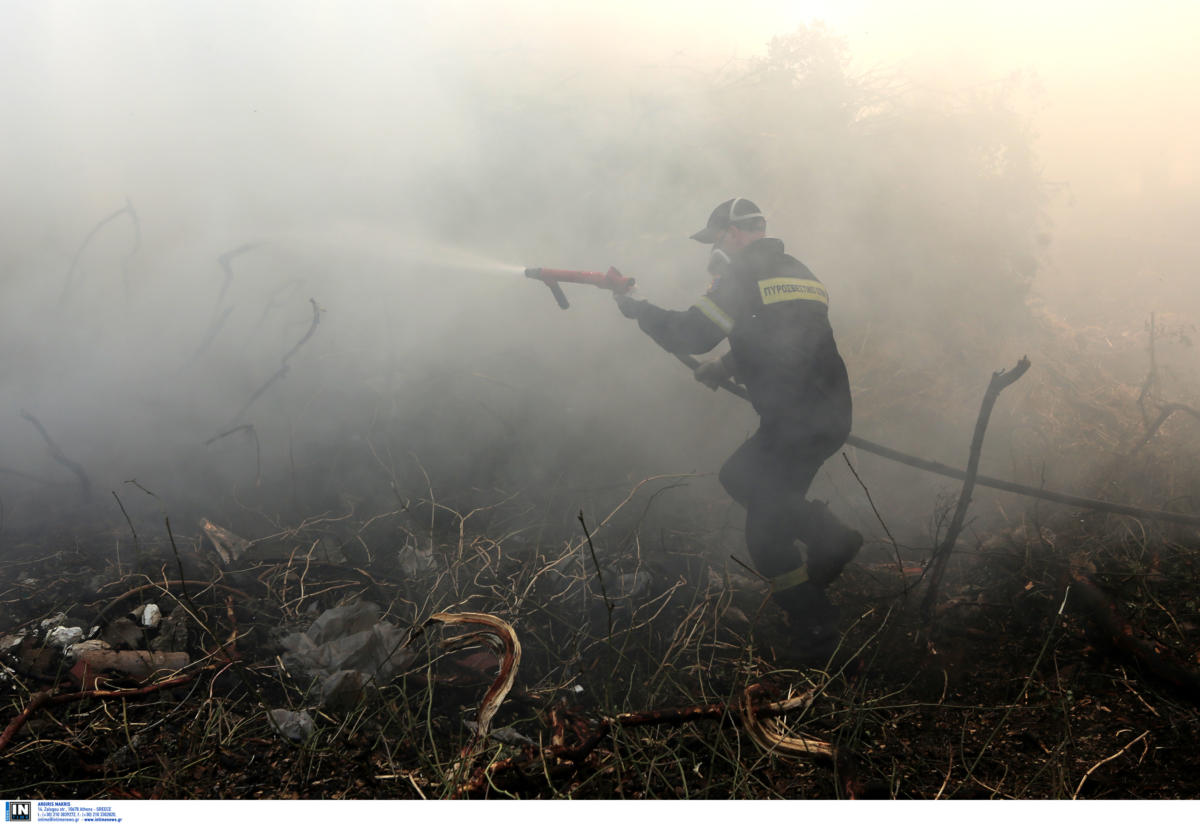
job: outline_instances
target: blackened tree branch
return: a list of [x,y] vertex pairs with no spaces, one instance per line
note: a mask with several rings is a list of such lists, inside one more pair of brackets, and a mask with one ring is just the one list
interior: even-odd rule
[[21,416],[32,423],[36,428],[46,443],[52,459],[65,466],[73,472],[79,480],[82,496],[85,500],[90,499],[90,481],[83,467],[76,462],[67,458],[59,447],[50,436],[45,428],[37,418],[25,410],[20,410]]
[[122,262],[122,267],[126,288],[128,287],[128,280],[127,269],[128,261],[140,248],[141,243],[140,222],[131,202],[127,198],[125,206],[101,219],[86,236],[76,251],[65,278],[63,290],[59,300],[60,305],[64,302],[71,291],[80,259],[83,253],[96,235],[107,225],[123,215],[128,215],[133,224],[134,232],[134,244]]
[[320,321],[320,309],[314,298],[309,298],[313,311],[313,316],[311,324],[308,330],[289,352],[283,356],[281,366],[249,399],[234,417],[228,428],[232,429],[245,414],[258,398],[262,396],[270,386],[287,374],[289,367],[288,362],[296,353],[314,334]]
[[974,489],[983,441],[990,415],[1000,392],[1020,378],[1031,365],[1027,357],[1022,357],[1012,371],[1001,370],[993,374],[983,400],[972,439],[966,476],[953,517],[943,541],[935,551],[931,564],[930,581],[922,603],[922,617],[927,626],[932,619],[933,609],[948,560],[961,531]]

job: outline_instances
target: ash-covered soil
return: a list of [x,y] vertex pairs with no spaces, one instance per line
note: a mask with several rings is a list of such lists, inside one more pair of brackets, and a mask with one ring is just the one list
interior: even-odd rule
[[[1183,530],[1132,529],[1128,519],[1070,514],[1037,523],[1025,516],[960,541],[929,624],[920,616],[925,550],[871,542],[830,591],[842,611],[843,644],[828,663],[798,668],[788,657],[789,628],[761,583],[735,560],[737,535],[695,527],[649,529],[645,517],[670,479],[636,487],[603,523],[586,523],[574,534],[525,529],[507,519],[504,503],[472,517],[445,513],[422,526],[407,512],[309,518],[268,537],[190,530],[130,535],[127,526],[8,535],[0,571],[0,633],[3,639],[1,794],[7,797],[124,798],[562,798],[1190,798],[1198,794],[1193,762],[1198,737],[1196,547]],[[288,640],[335,607],[364,602],[379,606],[369,621],[397,630],[378,674],[331,691],[320,673],[295,661]],[[479,740],[479,711],[510,653],[487,627],[427,624],[433,613],[489,614],[510,626],[522,650],[513,681]],[[99,640],[114,653],[183,654],[188,663],[148,673],[114,666],[79,667],[80,651],[47,639],[56,626]],[[812,700],[771,720],[767,742],[747,728],[744,709],[797,695]],[[254,539],[232,563],[222,561],[212,536]],[[800,738],[832,748],[808,757],[787,747]],[[354,671],[356,646],[328,665]],[[156,623],[143,619],[150,603],[162,614]],[[1114,637],[1105,608],[1127,638]]]

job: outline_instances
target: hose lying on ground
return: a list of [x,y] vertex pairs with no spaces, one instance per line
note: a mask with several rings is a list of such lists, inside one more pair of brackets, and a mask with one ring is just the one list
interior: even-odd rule
[[[975,478],[975,484],[1013,493],[1090,510],[1152,519],[1160,521],[1200,527],[1200,515],[1147,509],[1077,496],[1050,490],[1020,484],[979,474]],[[966,480],[966,471],[934,461],[907,454],[852,434],[846,440],[847,444],[863,451],[903,464],[959,480]],[[750,400],[744,387],[729,381],[722,381],[720,387],[745,400]],[[694,371],[700,361],[688,355],[673,353],[679,361]]]

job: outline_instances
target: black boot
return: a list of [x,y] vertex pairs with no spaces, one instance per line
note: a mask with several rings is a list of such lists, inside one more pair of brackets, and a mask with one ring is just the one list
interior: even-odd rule
[[838,616],[837,610],[820,587],[810,581],[775,593],[773,597],[787,615],[793,632],[786,656],[792,662],[804,665],[825,663],[836,649],[838,640],[837,622]]
[[863,543],[863,535],[841,523],[822,501],[807,502],[807,512],[802,537],[808,549],[807,564],[810,582],[823,589],[840,575],[844,568],[856,555]]

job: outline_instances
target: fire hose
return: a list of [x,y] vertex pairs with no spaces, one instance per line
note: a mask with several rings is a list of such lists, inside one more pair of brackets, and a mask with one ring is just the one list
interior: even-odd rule
[[[1200,516],[1188,514],[1147,509],[1088,498],[1021,484],[979,474],[975,476],[975,484],[1012,493],[1091,510],[1151,519],[1193,526],[1200,526]],[[892,461],[958,480],[965,480],[968,474],[964,471],[938,462],[911,455],[852,434],[847,437],[846,444]],[[726,379],[719,384],[721,388],[749,402],[749,396],[745,388]],[[679,361],[694,371],[699,365],[699,360],[686,354],[673,353]]]
[[[1154,510],[1083,497],[977,474],[974,481],[978,485],[1084,509],[1200,527],[1200,515]],[[560,286],[560,282],[582,283],[610,290],[618,294],[628,293],[634,286],[635,280],[624,276],[613,267],[605,272],[551,269],[534,267],[525,269],[526,277],[543,281],[549,287],[560,307],[566,310],[569,304]],[[852,434],[847,437],[846,444],[861,450],[892,461],[958,480],[966,480],[968,474],[963,470],[896,450]],[[728,379],[717,384],[723,389],[747,401],[749,396],[745,388]],[[697,359],[686,354],[672,353],[682,363],[694,371],[700,365]]]

